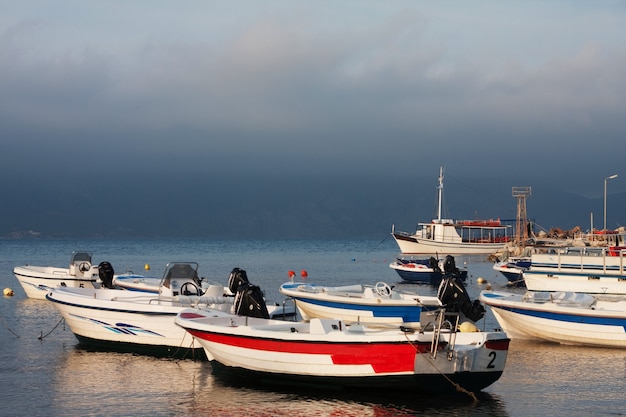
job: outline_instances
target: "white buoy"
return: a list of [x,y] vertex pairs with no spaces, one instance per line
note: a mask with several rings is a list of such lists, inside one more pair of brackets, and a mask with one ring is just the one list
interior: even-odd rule
[[14,291],[10,288],[6,287],[3,291],[4,296],[10,297],[14,295]]

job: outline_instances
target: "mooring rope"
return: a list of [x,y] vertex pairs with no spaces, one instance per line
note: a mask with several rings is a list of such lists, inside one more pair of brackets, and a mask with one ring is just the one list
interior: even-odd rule
[[0,318],[7,329],[10,332],[17,338],[21,337],[11,329],[6,322],[2,316],[0,316]]
[[45,335],[43,335],[43,332],[41,332],[39,338],[38,336],[38,340],[42,340],[49,335],[63,322],[64,322],[64,318],[62,317],[56,325]]
[[[436,370],[453,386],[454,386],[457,392],[464,393],[472,398],[475,403],[477,403],[478,399],[474,393],[466,389],[459,384],[450,379],[447,375],[438,368],[432,360],[426,359],[431,365]],[[406,331],[404,334],[409,344],[415,348],[417,354],[421,356],[425,356],[425,354],[421,353],[417,345],[410,340]]]

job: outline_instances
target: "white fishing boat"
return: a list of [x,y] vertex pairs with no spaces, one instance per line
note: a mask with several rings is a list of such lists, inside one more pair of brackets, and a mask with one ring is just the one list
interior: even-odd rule
[[308,320],[315,318],[337,318],[349,323],[355,322],[371,324],[380,323],[400,324],[405,323],[423,323],[430,320],[434,311],[444,307],[449,311],[460,312],[462,320],[478,321],[484,316],[484,308],[476,301],[472,303],[459,277],[447,276],[440,284],[437,296],[424,296],[410,291],[398,290],[384,282],[379,282],[372,286],[359,284],[336,287],[323,286],[304,283],[290,282],[284,284],[278,289],[282,294],[294,300],[297,309],[303,319]]
[[288,282],[280,285],[279,292],[293,299],[298,310],[303,319],[308,320],[315,318],[340,318],[347,322],[388,323],[397,323],[420,322],[421,312],[436,310],[441,307],[441,301],[435,296],[422,296],[414,292],[410,292],[394,289],[388,284],[384,282],[379,282],[374,285],[363,285],[359,284],[333,287],[297,282]]
[[452,255],[469,254],[492,254],[502,249],[510,240],[509,231],[510,227],[501,223],[500,219],[478,220],[455,220],[442,218],[443,178],[443,168],[440,168],[438,191],[438,207],[437,218],[428,223],[418,223],[418,229],[413,233],[398,231],[392,226],[392,234],[402,254],[448,254]]
[[522,274],[527,288],[534,291],[569,291],[594,294],[619,294],[626,295],[626,249],[619,249],[603,247],[570,247],[562,249],[553,249],[546,253],[532,253],[531,258],[531,266]]
[[219,376],[239,379],[245,383],[267,384],[302,385],[312,388],[327,389],[337,387],[354,387],[360,389],[430,391],[479,391],[499,380],[504,369],[509,345],[509,338],[503,332],[461,332],[441,314],[438,321],[427,328],[418,329],[402,326],[369,326],[358,323],[347,323],[339,319],[313,319],[308,322],[286,322],[248,317],[214,317],[202,311],[189,309],[180,312],[175,320],[177,324],[188,331],[204,348],[215,374]]
[[60,287],[81,288],[97,288],[100,286],[98,272],[98,265],[92,265],[92,253],[83,251],[76,251],[71,254],[69,268],[49,266],[34,266],[30,265],[18,266],[13,269],[14,275],[22,287],[29,298],[38,299],[45,299],[46,295],[50,288]]
[[479,299],[490,308],[501,327],[511,339],[525,339],[546,341],[564,344],[626,348],[626,298],[620,298],[569,292],[541,292],[531,291],[521,294],[493,291],[482,291]]
[[166,265],[158,294],[137,292],[118,289],[69,288],[65,287],[51,289],[45,297],[55,305],[76,337],[82,344],[110,349],[176,357],[198,355],[203,349],[182,329],[174,324],[174,318],[179,311],[191,307],[202,309],[210,316],[232,316],[236,314],[250,314],[262,317],[287,318],[295,316],[295,308],[291,305],[281,305],[265,302],[259,288],[250,284],[244,271],[237,268],[232,271],[228,286],[235,289],[236,296],[231,297],[224,294],[224,285],[215,283],[200,287],[197,282],[198,263],[192,262],[173,262]]

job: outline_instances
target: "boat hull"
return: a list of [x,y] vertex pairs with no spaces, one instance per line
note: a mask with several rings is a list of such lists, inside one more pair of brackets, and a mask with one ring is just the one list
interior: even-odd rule
[[525,286],[523,272],[529,269],[531,263],[530,260],[510,260],[506,261],[498,262],[493,265],[493,269],[498,272],[506,278],[509,284],[519,286]]
[[297,308],[303,319],[308,320],[315,318],[339,318],[347,322],[386,323],[403,323],[420,322],[422,312],[431,311],[440,308],[441,304],[437,298],[428,296],[421,297],[416,294],[396,299],[375,294],[372,290],[361,292],[341,291],[329,292],[327,287],[295,283],[285,283],[280,288],[280,292],[294,300]]
[[29,298],[44,300],[46,299],[46,295],[51,288],[63,287],[78,288],[95,288],[99,287],[97,271],[88,273],[89,276],[82,277],[70,274],[69,268],[48,267],[34,266],[22,266],[13,268],[14,275]]
[[478,243],[450,241],[440,241],[430,240],[413,235],[411,236],[399,233],[392,233],[401,253],[409,255],[427,255],[447,254],[455,256],[457,255],[490,254],[494,253],[504,248],[507,243]]
[[483,291],[479,299],[490,307],[499,324],[509,337],[517,339],[537,340],[564,344],[609,347],[626,347],[626,301],[598,301],[593,308],[577,307],[565,303],[561,305],[553,302],[540,303],[523,301],[522,295],[507,293]]
[[622,256],[607,256],[605,250],[597,253],[590,251],[581,251],[577,254],[572,250],[566,253],[546,254],[533,254],[531,267],[523,273],[526,285],[529,290],[540,291],[569,291],[594,294],[617,294],[626,295],[626,258]]
[[[390,264],[389,267],[395,271],[399,275],[402,280],[412,283],[418,283],[434,285],[439,285],[442,279],[446,274],[440,270],[436,271],[429,267],[421,263],[405,262],[397,261]],[[467,279],[467,269],[460,269],[458,273],[459,278],[464,281]]]
[[[189,296],[161,297],[157,295],[136,293],[132,291],[110,289],[78,289],[58,288],[50,291],[46,298],[55,305],[72,331],[80,342],[97,347],[141,353],[149,353],[156,356],[191,357],[202,356],[201,348],[187,332],[174,323],[176,314],[186,308],[193,306],[203,306],[211,316],[231,316],[232,299],[225,297],[207,297]],[[280,315],[282,308],[277,306],[273,313]]]
[[478,391],[490,385],[500,377],[505,365],[509,339],[503,333],[456,333],[455,349],[447,352],[446,347],[450,346],[450,334],[441,334],[440,350],[436,356],[431,354],[432,334],[379,329],[370,333],[359,325],[350,326],[339,320],[312,319],[310,323],[298,322],[279,328],[270,321],[257,319],[231,321],[205,320],[192,309],[178,314],[176,322],[194,336],[205,349],[207,356],[218,364],[217,369],[233,376],[245,377],[254,376],[278,384],[304,383],[310,385],[348,387],[364,387],[384,389],[419,389],[423,390],[442,389],[437,382],[448,381],[446,388],[455,389],[453,383],[463,383],[462,389]]

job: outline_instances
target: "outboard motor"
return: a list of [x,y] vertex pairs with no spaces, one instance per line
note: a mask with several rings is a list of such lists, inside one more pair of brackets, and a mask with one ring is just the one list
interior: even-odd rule
[[231,272],[229,277],[228,288],[233,294],[237,293],[239,287],[245,284],[248,284],[249,282],[246,271],[239,268],[234,268]]
[[270,318],[263,295],[259,287],[246,282],[238,287],[235,297],[234,306],[234,310],[235,314],[243,316],[262,318]]
[[444,271],[446,275],[457,275],[459,274],[459,270],[456,266],[455,261],[453,256],[449,255],[448,254],[445,258],[444,263]]
[[114,275],[114,269],[110,263],[105,261],[98,264],[98,273],[104,287],[109,289],[113,288],[113,283],[112,283]]
[[464,286],[458,277],[454,275],[449,275],[444,277],[439,287],[437,295],[440,301],[445,307],[446,312],[459,312],[465,315],[469,319],[475,322],[481,319],[485,314],[485,308],[477,299],[472,302]]
[[441,271],[438,260],[434,257],[430,257],[428,263],[429,261],[429,267],[433,269],[433,273],[434,272],[440,273]]

